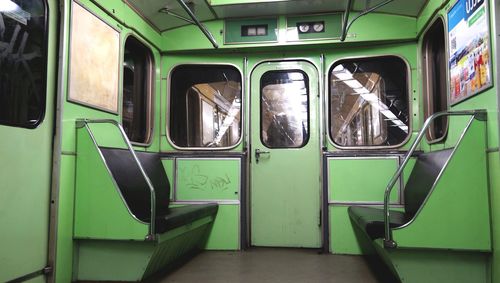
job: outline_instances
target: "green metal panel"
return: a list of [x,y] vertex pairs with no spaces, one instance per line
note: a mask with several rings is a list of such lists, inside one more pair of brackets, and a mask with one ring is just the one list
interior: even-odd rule
[[300,40],[308,40],[315,39],[313,40],[324,39],[322,40],[329,39],[340,38],[342,30],[342,13],[338,13],[334,14],[328,14],[309,16],[303,16],[287,17],[287,28],[286,30],[288,34],[291,31],[297,32],[297,24],[307,22],[324,22],[324,32],[318,33],[298,33],[298,38],[294,39],[287,36],[287,41]]
[[440,178],[421,209],[410,223],[405,227],[393,229],[393,236],[399,247],[410,247],[444,249],[471,250],[492,251],[488,184],[486,167],[487,163],[486,157],[485,122],[474,121],[465,135],[461,143],[445,168]]
[[329,207],[330,231],[330,252],[334,254],[345,254],[356,255],[367,254],[371,247],[370,243],[364,238],[366,236],[355,230],[356,226],[351,223],[347,210],[349,206],[331,205]]
[[162,164],[164,168],[166,174],[170,184],[170,198],[172,201],[174,194],[173,196],[173,191],[175,179],[175,170],[174,172],[175,166],[175,161],[173,158],[169,158],[167,159],[162,159]]
[[[204,23],[209,31],[213,34],[216,41],[220,45],[219,50],[227,49],[232,51],[235,47],[242,48],[255,48],[264,49],[271,52],[276,50],[277,47],[285,51],[296,50],[302,45],[311,45],[310,47],[322,49],[321,53],[330,48],[336,49],[355,46],[360,47],[367,46],[366,42],[414,41],[417,35],[416,26],[416,18],[410,17],[377,13],[370,13],[354,23],[349,31],[347,40],[343,43],[336,39],[305,41],[291,43],[286,41],[286,20],[284,16],[280,16],[278,22],[278,42],[266,43],[236,44],[223,44],[224,40],[220,30],[224,30],[224,20],[209,21]],[[213,46],[199,30],[197,26],[190,25],[189,25],[163,32],[162,34],[165,50],[169,52],[193,50],[213,50]],[[369,48],[375,48],[371,44]]]
[[378,239],[373,243],[378,253],[402,283],[418,283],[422,282],[433,283],[451,282],[464,283],[468,283],[472,282],[483,283],[491,282],[488,265],[489,257],[488,253],[474,252],[464,252],[447,250],[407,249],[403,248],[389,249],[384,249],[382,239]]
[[[73,229],[73,204],[75,184],[69,177],[75,169],[75,158],[62,163],[60,177],[66,180],[61,186],[59,193],[61,198],[58,204],[58,218],[57,258],[55,272],[55,282],[70,282],[72,278],[73,243],[72,239]],[[99,4],[108,12],[99,9],[91,0],[80,0],[82,4],[107,22],[111,23],[121,31],[121,42],[126,39],[125,35],[130,33],[142,39],[144,38],[161,49],[163,42],[161,35],[157,32],[121,0],[113,0],[99,1]],[[82,106],[66,101],[67,91],[63,86],[61,95],[64,101],[62,107],[62,151],[69,156],[76,153],[76,141],[75,118],[105,118],[118,120],[119,116]],[[153,140],[152,145],[147,148],[137,147],[148,151],[158,151],[160,142],[159,138],[160,128],[160,117],[161,97],[160,93],[161,85],[160,69],[161,65],[160,50],[152,49],[155,65],[154,97],[155,101],[153,109],[155,114]],[[62,83],[68,84],[68,72],[61,72]],[[70,42],[69,37],[64,38],[62,33],[60,39],[67,48]],[[61,58],[63,68],[68,69],[68,58]],[[71,1],[65,0],[65,14],[70,13],[69,6]],[[70,22],[61,21],[61,25],[69,30]],[[50,50],[56,51],[58,47],[54,45]],[[51,17],[55,22],[57,17]],[[121,95],[121,82],[119,94]],[[107,136],[106,130],[103,136]],[[120,146],[120,143],[112,146]],[[57,10],[52,7],[52,11]]]
[[70,282],[72,279],[71,272],[66,272],[72,270],[73,258],[73,250],[74,246],[73,239],[73,229],[63,229],[69,227],[73,228],[74,216],[74,202],[75,194],[74,190],[75,180],[75,175],[76,155],[61,155],[61,174],[59,196],[58,220],[57,243],[58,247],[56,251],[56,277],[59,282]]
[[[253,70],[251,78],[251,138],[251,186],[250,190],[251,232],[251,244],[257,246],[319,247],[321,244],[319,219],[320,215],[320,167],[318,105],[318,73],[314,65],[301,61],[293,62],[270,62],[259,65]],[[260,79],[263,74],[272,70],[303,70],[309,77],[309,109],[310,137],[307,145],[299,149],[269,149],[262,144],[260,131]],[[256,149],[269,151],[270,155],[256,163],[253,154]]]
[[74,238],[112,239],[143,240],[148,233],[148,225],[141,223],[132,216],[128,210],[125,203],[120,194],[118,189],[115,185],[113,179],[99,153],[97,148],[93,143],[88,132],[84,127],[77,131],[78,137],[77,152],[78,156],[76,166],[75,210],[74,229]]
[[[48,0],[48,16],[47,80],[46,91],[46,101],[45,116],[43,122],[35,129],[27,129],[0,125],[0,135],[2,139],[0,147],[1,166],[0,175],[0,275],[0,283],[43,269],[47,264],[48,248],[51,177],[52,163],[52,148],[54,124],[54,109],[57,60],[57,38],[58,30],[57,26],[58,16],[57,10],[58,4],[56,0]],[[13,52],[17,52],[19,47],[15,47]],[[44,278],[38,278],[33,281],[39,281]]]
[[[260,18],[256,19],[244,19],[226,20],[225,23],[224,36],[224,40],[225,44],[245,43],[272,42],[276,42],[278,29],[277,28],[278,22],[278,18]],[[267,34],[260,36],[242,36],[242,30],[243,26],[256,26],[259,25],[265,25],[267,28]]]
[[[349,157],[347,158],[330,158],[328,161],[329,202],[374,202],[383,203],[384,193],[387,185],[399,166],[399,157],[375,157],[371,158],[367,157]],[[399,184],[396,184],[391,194],[391,203],[397,203],[399,196]]]
[[186,255],[192,250],[200,247],[204,243],[207,232],[213,219],[212,217],[205,217],[187,225],[175,229],[161,235],[159,239],[155,242],[149,241],[125,241],[79,240],[78,243],[77,280],[114,281],[141,281],[160,269],[164,271],[175,266],[175,261]]
[[[420,127],[420,120],[421,112],[418,98],[419,94],[418,92],[420,83],[417,79],[417,59],[416,44],[412,42],[408,43],[387,44],[374,46],[365,46],[357,48],[346,48],[336,49],[325,53],[326,71],[326,76],[328,80],[330,68],[336,61],[347,58],[362,58],[376,56],[394,55],[403,58],[408,64],[409,72],[410,72],[408,80],[409,86],[408,92],[409,96],[410,122],[410,127],[412,134],[411,138],[403,145],[402,144],[401,149],[408,149],[414,139],[415,138]],[[329,151],[338,151],[335,147],[329,137],[328,148]]]
[[240,218],[240,206],[231,204],[219,204],[218,212],[210,232],[207,243],[204,249],[209,250],[238,250],[240,245],[240,226],[239,222]]
[[[169,78],[171,72],[176,66],[184,64],[201,64],[230,65],[236,67],[242,74],[242,88],[245,89],[245,80],[243,72],[243,58],[241,54],[215,54],[212,53],[208,54],[186,54],[168,55],[162,64],[163,70],[162,77]],[[167,132],[170,126],[169,124],[170,102],[170,80],[163,80],[167,82],[163,86],[165,94],[165,101],[162,105],[166,110],[159,111],[161,117],[161,121],[164,121],[161,128],[160,152],[169,152],[179,150],[174,147],[167,137]],[[242,142],[229,151],[242,152],[243,150],[243,143]],[[213,147],[208,150],[213,151]],[[244,93],[241,95],[245,96],[247,94]]]
[[240,180],[240,159],[188,159],[178,158],[177,160],[176,193],[176,201],[203,200],[239,200]]
[[500,202],[500,155],[498,151],[488,155],[489,163],[489,173],[491,201],[492,207],[491,206],[492,224],[493,253],[492,258],[492,272],[493,282],[500,282],[500,242],[497,240],[500,239],[500,206],[498,205]]

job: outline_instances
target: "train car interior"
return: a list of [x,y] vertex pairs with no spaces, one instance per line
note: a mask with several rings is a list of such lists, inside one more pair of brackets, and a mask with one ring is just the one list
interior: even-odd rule
[[237,282],[500,283],[500,179],[499,74],[500,1],[487,0],[0,0],[0,282]]

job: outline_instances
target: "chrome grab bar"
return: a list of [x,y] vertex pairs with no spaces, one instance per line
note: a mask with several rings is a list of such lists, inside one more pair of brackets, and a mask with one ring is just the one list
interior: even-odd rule
[[[393,240],[392,235],[392,231],[390,228],[390,219],[389,202],[390,196],[392,189],[397,181],[400,177],[402,173],[410,159],[423,137],[426,133],[429,127],[434,120],[440,117],[447,116],[473,116],[480,120],[486,120],[486,110],[465,110],[463,111],[445,111],[436,113],[430,116],[425,122],[422,128],[419,132],[416,139],[411,146],[404,159],[404,160],[390,181],[388,185],[385,190],[384,199],[384,247],[389,248],[393,248],[397,247],[397,243]],[[453,147],[457,147],[459,142]]]
[[[129,151],[132,155],[142,174],[148,186],[150,191],[151,211],[151,219],[150,219],[148,235],[146,236],[146,240],[155,240],[155,230],[156,208],[156,197],[154,188],[150,180],[142,166],[122,126],[118,121],[111,119],[76,119],[76,127],[79,128],[85,127],[88,124],[110,124],[116,126],[119,130],[123,139],[125,142]],[[87,126],[88,131],[92,132],[92,130]]]

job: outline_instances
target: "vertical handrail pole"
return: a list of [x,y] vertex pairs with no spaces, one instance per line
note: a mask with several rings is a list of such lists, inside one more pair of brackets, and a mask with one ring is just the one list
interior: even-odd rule
[[340,41],[342,41],[342,42],[346,39],[347,33],[348,22],[350,11],[352,7],[353,3],[353,0],[347,0],[346,9],[343,15],[342,27],[342,31]]
[[[389,182],[384,194],[384,247],[389,248],[395,248],[397,244],[392,237],[392,231],[390,228],[390,212],[389,207],[390,195],[393,188],[396,182],[400,177],[402,173],[416,149],[432,122],[436,119],[443,116],[476,116],[480,114],[484,114],[487,112],[484,110],[467,110],[463,111],[445,111],[436,113],[430,116],[425,122],[422,128],[419,132],[416,139],[411,146],[404,159],[402,163],[398,168],[396,172]],[[454,147],[458,146],[457,143]]]
[[[117,121],[110,119],[78,119],[77,122],[82,122],[86,124],[92,124],[90,123],[101,124],[111,124],[116,126],[119,130],[123,139],[125,142],[129,151],[132,155],[134,160],[135,161],[149,188],[150,192],[150,198],[151,206],[150,204],[151,212],[151,217],[149,225],[149,233],[146,238],[148,240],[155,240],[155,231],[156,209],[156,197],[154,187],[142,166],[122,126]],[[90,130],[91,131],[90,127],[86,127]]]

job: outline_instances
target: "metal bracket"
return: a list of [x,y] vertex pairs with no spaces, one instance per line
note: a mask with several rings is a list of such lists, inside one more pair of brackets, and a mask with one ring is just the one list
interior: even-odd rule
[[395,0],[388,0],[380,3],[370,8],[368,8],[369,1],[366,2],[367,6],[367,8],[355,17],[354,18],[354,19],[349,22],[348,21],[349,16],[351,8],[353,4],[353,0],[348,0],[345,12],[344,12],[343,16],[342,33],[340,39],[341,42],[345,41],[347,34],[348,30],[349,30],[353,23],[361,17],[378,9],[394,1]]

